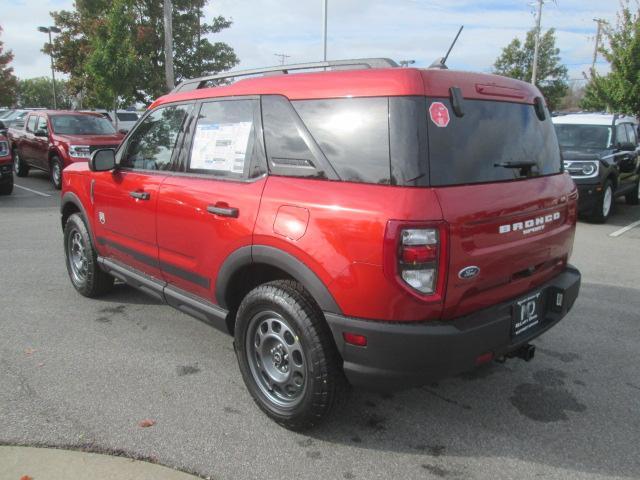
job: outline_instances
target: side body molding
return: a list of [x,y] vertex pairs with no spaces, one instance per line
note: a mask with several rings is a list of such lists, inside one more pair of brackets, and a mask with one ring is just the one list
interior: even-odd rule
[[297,258],[277,248],[261,245],[241,247],[228,257],[220,269],[216,282],[216,298],[220,306],[227,309],[226,300],[230,281],[234,274],[250,264],[262,264],[275,267],[285,272],[303,285],[308,292],[312,295],[323,311],[338,314],[343,313],[327,288],[314,272]]

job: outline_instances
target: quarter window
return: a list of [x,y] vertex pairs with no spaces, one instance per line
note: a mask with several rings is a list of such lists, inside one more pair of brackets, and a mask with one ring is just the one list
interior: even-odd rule
[[178,105],[158,108],[147,116],[137,127],[128,140],[119,162],[121,167],[139,170],[170,170],[172,156],[178,136],[181,132],[191,105]]
[[259,100],[223,100],[205,103],[201,107],[193,135],[189,164],[187,168],[188,172],[201,173],[230,178],[241,178],[254,177],[264,173],[263,160],[264,153],[260,142],[256,142],[256,131],[260,123]]
[[293,101],[293,105],[302,120],[341,179],[345,181],[386,184],[390,184],[389,137],[388,98],[384,97],[357,98]]
[[31,132],[35,132],[38,118],[36,115],[33,115],[28,118],[27,129],[27,130]]

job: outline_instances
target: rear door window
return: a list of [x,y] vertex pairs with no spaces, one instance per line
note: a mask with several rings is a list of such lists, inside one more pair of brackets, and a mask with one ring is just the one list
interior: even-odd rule
[[258,176],[264,173],[263,160],[264,153],[261,142],[256,141],[260,126],[260,111],[259,100],[255,99],[245,100],[225,100],[203,103],[198,116],[191,143],[191,154],[187,170],[189,172],[209,174],[214,176],[239,179]]
[[[463,100],[464,117],[459,117],[454,114],[448,99],[427,99],[428,108],[433,102],[441,102],[448,111],[449,122],[440,121],[440,127],[436,122],[437,118],[428,120],[429,156],[431,185],[440,186],[505,181],[544,175],[556,174],[561,172],[560,152],[554,129],[549,114],[543,121],[539,120],[532,105],[515,103],[478,100]],[[534,162],[531,168],[506,168],[500,164],[513,164],[520,162]]]

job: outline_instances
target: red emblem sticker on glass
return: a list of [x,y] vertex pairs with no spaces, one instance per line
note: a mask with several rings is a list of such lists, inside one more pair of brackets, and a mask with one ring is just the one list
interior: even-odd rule
[[431,120],[439,127],[447,127],[450,121],[450,117],[449,112],[447,108],[443,103],[439,102],[433,102],[429,108],[429,112]]

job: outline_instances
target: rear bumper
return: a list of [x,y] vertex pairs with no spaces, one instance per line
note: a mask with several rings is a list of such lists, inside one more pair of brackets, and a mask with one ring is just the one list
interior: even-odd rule
[[[479,356],[491,352],[496,358],[505,355],[540,335],[561,320],[572,307],[578,295],[581,277],[577,269],[570,267],[534,291],[541,290],[549,305],[555,300],[558,292],[563,294],[562,306],[547,306],[543,321],[530,333],[512,340],[511,334],[514,299],[451,321],[414,324],[372,321],[349,318],[329,313],[325,314],[344,362],[344,372],[352,385],[377,390],[389,390],[420,385],[442,378],[458,374],[473,369]],[[343,332],[350,332],[367,336],[367,347],[360,347],[344,343]]]

